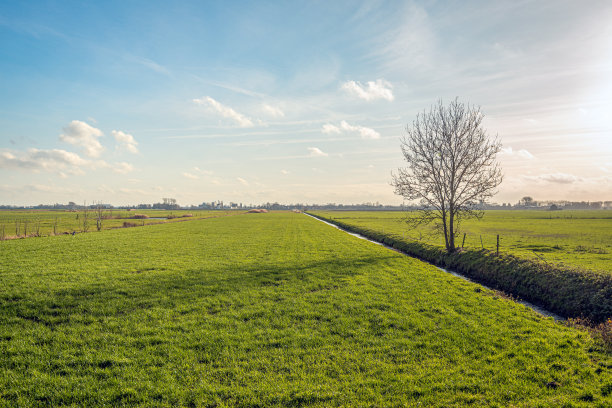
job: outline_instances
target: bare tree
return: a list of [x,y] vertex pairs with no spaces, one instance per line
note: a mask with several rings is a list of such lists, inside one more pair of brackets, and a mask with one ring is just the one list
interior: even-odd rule
[[82,224],[82,232],[88,232],[89,228],[89,208],[86,203],[85,201],[82,210],[83,210],[81,222]]
[[103,207],[101,203],[102,202],[98,202],[95,209],[96,221],[96,226],[98,232],[102,229],[102,223],[104,216],[103,211]]
[[407,219],[414,226],[433,223],[443,231],[447,252],[455,252],[455,238],[459,232],[460,220],[467,218],[481,218],[483,213],[479,206],[496,193],[495,189],[502,182],[502,175],[495,158],[501,149],[501,144],[496,138],[490,140],[485,129],[482,128],[482,115],[479,108],[464,104],[455,99],[447,107],[440,101],[428,110],[418,115],[411,126],[406,126],[407,134],[401,141],[401,149],[408,166],[400,169],[393,176],[392,185],[395,189],[395,193],[411,201],[420,199],[421,209]]

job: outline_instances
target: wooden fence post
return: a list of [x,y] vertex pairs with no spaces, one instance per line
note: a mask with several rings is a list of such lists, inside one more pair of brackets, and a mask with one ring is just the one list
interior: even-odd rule
[[499,255],[499,233],[497,236],[497,250],[496,252],[498,257]]
[[464,244],[466,236],[466,233],[464,233],[462,242],[462,246],[460,247],[464,248]]
[[482,236],[480,235],[481,248],[484,249],[483,241],[482,240]]

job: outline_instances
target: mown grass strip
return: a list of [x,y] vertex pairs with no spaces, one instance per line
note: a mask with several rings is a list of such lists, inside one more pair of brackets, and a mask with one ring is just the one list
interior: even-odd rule
[[562,316],[572,318],[587,318],[596,323],[603,322],[612,316],[612,276],[591,271],[518,258],[512,255],[504,254],[497,255],[488,250],[464,250],[449,254],[443,248],[416,241],[402,239],[388,234],[313,213],[312,215],[350,231],[358,233],[378,242],[384,243],[405,253],[444,268],[454,270],[486,285],[526,300]]

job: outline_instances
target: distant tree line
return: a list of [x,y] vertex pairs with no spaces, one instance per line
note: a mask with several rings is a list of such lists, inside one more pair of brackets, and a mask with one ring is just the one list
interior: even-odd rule
[[[134,205],[114,206],[110,204],[93,204],[86,206],[93,210],[100,208],[109,209],[163,209],[174,210],[183,209],[187,210],[206,209],[241,209],[264,208],[270,210],[290,210],[294,209],[307,210],[340,210],[367,211],[371,210],[380,211],[396,211],[415,210],[421,207],[416,204],[390,205],[377,202],[367,202],[355,204],[328,203],[324,204],[310,203],[296,203],[284,204],[276,202],[268,202],[257,204],[248,204],[219,201],[204,202],[198,205],[182,206],[175,201],[149,204],[143,203]],[[478,203],[478,208],[485,210],[495,210],[506,209],[510,210],[529,209],[547,210],[552,209],[612,209],[612,201],[575,201],[553,200],[535,200],[530,197],[523,197],[516,204],[506,203]],[[70,202],[66,204],[41,204],[33,206],[0,205],[0,209],[33,209],[82,210],[84,206]]]

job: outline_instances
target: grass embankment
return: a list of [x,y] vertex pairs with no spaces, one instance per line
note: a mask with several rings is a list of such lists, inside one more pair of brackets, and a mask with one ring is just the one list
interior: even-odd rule
[[[461,225],[461,232],[457,238],[457,245],[461,246],[464,231],[466,234],[464,247],[468,249],[481,249],[496,250],[496,236],[500,235],[500,251],[505,254],[511,254],[523,259],[536,260],[612,274],[612,210],[568,210],[556,211],[534,210],[494,210],[486,212],[481,220],[471,219],[463,221]],[[316,211],[312,213],[356,226],[436,246],[444,246],[443,235],[433,231],[430,226],[421,226],[417,228],[410,228],[404,221],[410,213],[397,211]]]
[[[603,271],[592,271],[559,264],[548,263],[538,260],[521,258],[518,252],[505,253],[502,250],[499,256],[490,250],[468,248],[449,255],[442,246],[412,239],[416,232],[407,229],[405,224],[401,222],[403,215],[398,213],[356,212],[314,212],[313,214],[348,230],[359,233],[372,239],[386,244],[411,255],[443,267],[457,271],[471,278],[541,306],[553,312],[566,317],[585,317],[596,323],[603,322],[612,316],[612,273]],[[517,212],[517,221],[515,225],[515,233],[524,239],[534,227],[526,225],[524,231],[520,232],[520,212]],[[593,236],[600,237],[601,231],[590,231]],[[608,224],[603,224],[602,229],[608,228]],[[483,222],[487,223],[488,212]],[[542,225],[538,228],[546,228]]]
[[601,351],[589,334],[540,317],[527,308],[424,263],[348,235],[299,213],[252,214],[76,235],[0,242],[0,406],[279,406],[481,406],[550,407],[609,406],[612,399],[611,356]]
[[[89,209],[87,213],[87,222],[84,222],[85,214],[83,210],[0,210],[0,240],[31,237],[47,236],[63,234],[74,232],[89,232],[97,230],[95,210]],[[194,211],[188,210],[129,210],[107,209],[102,212],[102,229],[108,229],[149,225],[158,223],[182,221],[188,219],[199,219],[228,215],[239,211],[221,210],[198,210]]]

